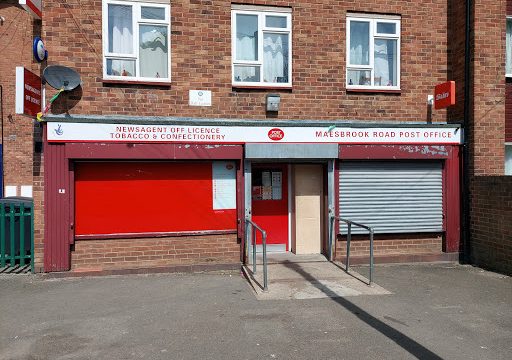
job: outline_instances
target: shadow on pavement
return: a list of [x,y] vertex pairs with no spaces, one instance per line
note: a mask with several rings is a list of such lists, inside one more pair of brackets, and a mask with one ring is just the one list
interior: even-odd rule
[[334,261],[330,261],[334,266],[338,268],[346,274],[359,281],[366,285],[369,285],[369,279],[368,281],[364,281],[367,279],[362,279],[361,277],[355,276],[352,272],[351,274],[350,269],[350,267],[348,272],[346,268],[346,267],[336,263]]
[[305,279],[311,282],[316,287],[330,297],[335,302],[354,314],[361,320],[394,342],[412,355],[419,359],[425,359],[442,360],[442,358],[406,335],[383,322],[356,305],[342,297],[337,297],[338,295],[333,292],[331,292],[322,285],[317,283],[315,278],[300,268],[300,266],[289,261],[282,262],[282,264],[290,269],[295,271]]

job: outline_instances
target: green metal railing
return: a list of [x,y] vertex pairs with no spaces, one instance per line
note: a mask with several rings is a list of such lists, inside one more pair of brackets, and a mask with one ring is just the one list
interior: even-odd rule
[[31,271],[34,272],[34,220],[33,211],[34,209],[32,201],[26,201],[3,199],[0,202],[0,267],[3,269],[7,267],[24,267],[30,264]]

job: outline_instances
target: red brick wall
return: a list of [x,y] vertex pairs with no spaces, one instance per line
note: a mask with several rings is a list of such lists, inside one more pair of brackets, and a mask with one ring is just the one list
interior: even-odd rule
[[71,252],[71,258],[72,270],[78,271],[91,270],[98,271],[102,270],[165,267],[180,265],[201,264],[235,264],[240,263],[240,248],[235,234],[231,235],[216,235],[162,238],[127,239],[91,240],[75,241],[74,251]]
[[[35,242],[36,268],[40,269],[42,265],[42,235],[43,231],[42,186],[41,179],[42,173],[40,144],[42,127],[33,120],[27,117],[15,114],[15,66],[24,66],[39,76],[43,67],[33,59],[32,50],[33,37],[41,35],[41,22],[33,19],[28,13],[19,6],[17,0],[6,0],[0,2],[0,16],[6,19],[0,25],[0,84],[3,90],[3,95],[1,102],[3,113],[3,133],[2,139],[4,154],[4,185],[18,186],[18,196],[21,185],[34,185],[33,193],[35,205]],[[39,152],[34,152],[34,148],[38,148]]]
[[470,171],[476,176],[491,175],[503,175],[504,171],[505,110],[505,69],[504,65],[505,43],[505,26],[504,16],[506,9],[504,1],[486,0],[474,0],[473,29],[473,50],[472,73],[473,84],[472,89],[472,109],[470,145],[471,163]]
[[502,176],[498,177],[474,177],[472,181],[473,189],[473,195],[471,223],[472,238],[471,239],[471,259],[476,265],[485,267],[512,275],[512,177],[508,176]]
[[470,189],[470,257],[474,264],[510,273],[511,265],[512,214],[511,209],[512,184],[510,177],[503,177],[504,169],[504,147],[506,128],[506,98],[505,69],[504,64],[506,30],[504,17],[511,2],[483,0],[476,0],[474,4],[474,30],[473,45],[474,53],[472,67],[473,80],[472,95],[472,125],[470,141],[471,166]]
[[[437,234],[432,234],[431,236],[427,235],[420,236],[402,235],[375,235],[374,244],[374,257],[386,255],[408,255],[431,254],[442,254],[442,236]],[[353,236],[351,243],[350,255],[355,257],[362,256],[368,256],[370,249],[369,236]],[[336,241],[336,259],[344,261],[346,253],[346,238],[344,237]]]
[[507,0],[506,5],[506,14],[508,15],[512,15],[512,0]]
[[[434,85],[447,80],[447,4],[446,0],[418,1],[413,2],[370,0],[365,2],[316,0],[312,1],[280,1],[259,0],[242,2],[293,7],[293,91],[281,91],[281,108],[278,119],[329,119],[427,122],[427,95],[433,93]],[[101,1],[64,2],[56,0],[46,0],[43,24],[51,64],[58,63],[76,68],[82,76],[83,86],[80,101],[69,100],[70,114],[119,114],[145,116],[186,116],[240,118],[265,118],[265,90],[234,90],[231,85],[231,38],[230,15],[231,1],[224,0],[214,1],[171,1],[171,60],[172,88],[160,88],[151,86],[107,85],[102,83],[102,64]],[[347,11],[400,14],[402,18],[401,61],[402,94],[369,94],[349,93],[345,92],[345,20]],[[213,105],[206,108],[188,106],[188,93],[189,89],[210,89],[213,93]],[[433,121],[446,121],[446,110],[434,111]]]

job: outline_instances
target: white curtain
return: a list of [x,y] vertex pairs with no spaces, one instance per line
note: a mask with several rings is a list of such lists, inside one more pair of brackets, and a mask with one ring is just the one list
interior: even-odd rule
[[133,54],[133,40],[132,17],[132,7],[125,5],[118,5],[108,4],[108,16],[109,38],[109,52],[124,54]]
[[[375,40],[375,56],[374,60],[375,72],[375,85],[378,86],[390,85],[390,67],[393,66],[390,62],[391,59],[388,55],[388,44],[386,40]],[[391,86],[393,82],[391,78]],[[391,68],[391,72],[393,71]]]
[[254,35],[243,35],[237,34],[236,53],[236,60],[257,60],[257,33]]
[[[236,48],[235,61],[237,60],[258,61],[258,15],[238,14],[236,16]],[[259,65],[254,66],[235,66],[235,81],[244,82],[260,82]]]
[[140,25],[139,31],[140,43],[139,55],[140,61],[140,75],[143,77],[158,78],[168,78],[168,52],[167,27],[162,26]]
[[512,175],[512,145],[506,145],[505,148],[505,175]]
[[[236,60],[257,60],[257,48],[258,44],[257,31],[253,35],[249,35],[238,33],[237,32],[236,54]],[[260,82],[259,76],[256,72],[256,66],[236,66],[235,69],[235,81],[250,82]]]
[[512,74],[512,20],[507,19],[506,34],[506,74]]
[[355,65],[369,65],[369,22],[350,21],[350,64]]
[[396,41],[392,40],[375,40],[374,49],[374,70],[375,74],[374,77],[376,86],[391,86],[395,85],[395,71],[396,53],[395,48]]
[[273,83],[280,82],[288,82],[287,74],[288,60],[288,36],[281,34],[265,34],[263,43],[264,49],[264,81]]

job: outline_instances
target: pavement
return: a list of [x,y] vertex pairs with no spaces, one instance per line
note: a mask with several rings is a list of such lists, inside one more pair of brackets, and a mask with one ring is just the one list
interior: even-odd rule
[[[135,275],[81,278],[48,279],[39,275],[0,275],[0,359],[509,359],[512,352],[512,278],[468,266],[449,264],[408,265],[377,266],[375,270],[376,283],[391,294],[279,300],[258,300],[252,288],[240,273]],[[367,268],[356,268],[363,275]]]

